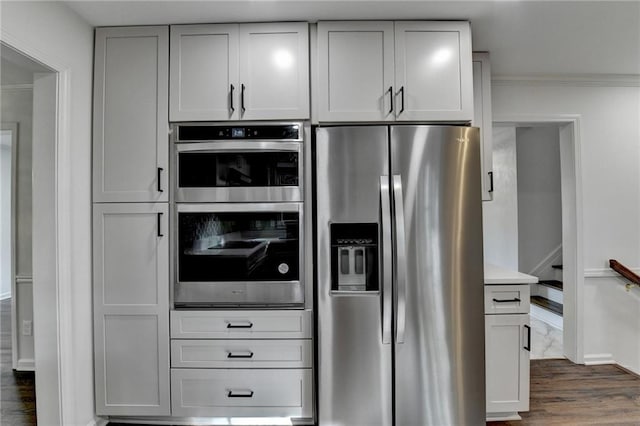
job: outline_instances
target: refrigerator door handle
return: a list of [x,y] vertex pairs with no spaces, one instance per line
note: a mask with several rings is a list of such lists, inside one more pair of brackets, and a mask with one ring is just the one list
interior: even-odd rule
[[396,339],[396,343],[400,344],[404,342],[406,315],[407,263],[406,252],[405,224],[404,221],[404,206],[402,190],[402,181],[400,175],[393,175],[393,193],[394,205],[395,227],[395,240],[396,244],[395,257],[395,271],[397,298]]
[[392,335],[392,286],[392,232],[390,199],[389,176],[380,176],[380,197],[381,219],[382,249],[382,344],[390,344]]

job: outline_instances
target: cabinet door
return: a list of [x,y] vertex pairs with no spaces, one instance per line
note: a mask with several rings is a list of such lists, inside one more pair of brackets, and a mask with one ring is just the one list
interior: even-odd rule
[[267,23],[265,24],[245,24],[240,26],[240,102],[241,118],[246,120],[261,119],[309,119],[309,60],[308,23]]
[[170,100],[170,121],[226,120],[239,118],[238,97],[238,24],[221,24],[219,25],[179,25],[171,26]]
[[415,120],[467,122],[473,119],[473,91],[471,39],[470,28],[468,22],[395,22],[395,66],[396,114],[397,120]]
[[168,203],[150,204],[124,203],[120,204],[94,204],[93,212],[94,302],[94,341],[95,361],[96,413],[100,415],[170,415],[169,365]]
[[491,77],[489,57],[489,53],[485,52],[473,52],[473,82],[474,104],[474,116],[472,122],[472,126],[480,128],[481,160],[482,186],[482,201],[488,201],[492,200],[493,185],[492,170],[492,126]]
[[393,102],[394,65],[393,22],[377,22],[318,22],[318,49],[319,121],[329,122],[352,121],[394,121]]
[[529,411],[529,364],[530,352],[526,348],[530,347],[529,314],[519,314],[515,315],[485,315],[486,351],[487,413],[503,412]]
[[96,30],[95,46],[93,160],[93,202],[145,202],[168,201],[168,180],[167,176],[168,148],[168,27],[100,28]]

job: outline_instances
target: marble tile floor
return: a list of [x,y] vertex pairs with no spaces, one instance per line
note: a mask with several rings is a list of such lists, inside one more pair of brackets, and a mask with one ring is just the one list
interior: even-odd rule
[[553,326],[533,317],[530,317],[531,335],[531,359],[542,359],[563,358],[563,334],[562,330],[558,329]]

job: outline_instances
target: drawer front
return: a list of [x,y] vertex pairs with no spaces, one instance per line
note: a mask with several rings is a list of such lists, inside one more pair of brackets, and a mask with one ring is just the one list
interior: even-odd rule
[[312,368],[312,340],[227,340],[172,340],[171,345],[171,366],[182,368]]
[[200,417],[217,416],[232,417],[236,416],[275,417],[311,417],[312,395],[312,378],[311,369],[296,369],[288,370],[276,369],[264,370],[258,369],[246,370],[171,369],[172,415],[178,417]]
[[312,320],[311,311],[300,310],[296,311],[171,311],[171,337],[185,339],[228,338],[237,338],[302,339],[312,337]]
[[485,314],[504,314],[529,313],[530,307],[530,288],[527,283],[522,285],[485,285]]

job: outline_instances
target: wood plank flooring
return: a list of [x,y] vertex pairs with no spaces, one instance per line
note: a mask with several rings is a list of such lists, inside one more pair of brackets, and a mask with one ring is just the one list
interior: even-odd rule
[[640,425],[640,378],[614,365],[604,365],[592,366],[576,365],[564,359],[531,360],[530,412],[521,413],[522,421],[504,422],[487,422],[492,426],[567,425]]
[[11,299],[0,300],[0,425],[25,426],[36,425],[35,390],[35,376],[33,372],[17,372],[12,370],[11,313]]

